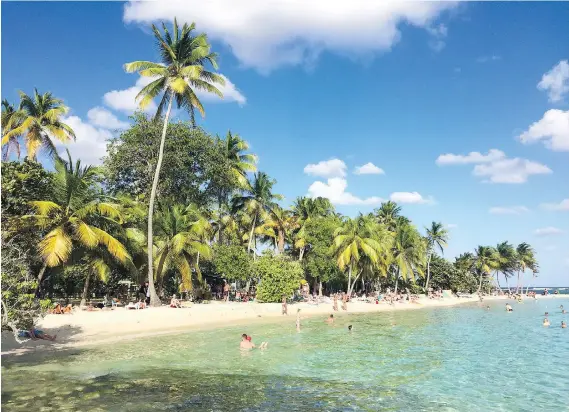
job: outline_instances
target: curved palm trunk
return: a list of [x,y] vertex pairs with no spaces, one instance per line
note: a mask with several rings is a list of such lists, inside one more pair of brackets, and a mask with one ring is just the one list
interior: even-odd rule
[[285,235],[284,231],[280,230],[278,232],[278,252],[279,254],[283,254],[284,253],[285,239]]
[[252,224],[252,228],[250,234],[250,236],[248,244],[248,253],[252,252],[251,251],[252,242],[253,238],[254,231],[256,223],[257,214],[255,213],[254,219]]
[[394,290],[395,295],[397,295],[398,287],[398,283],[400,272],[399,266],[396,273],[395,292]]
[[167,129],[170,114],[174,97],[173,92],[170,92],[170,98],[167,111],[164,120],[164,122],[159,151],[158,159],[154,175],[149,204],[148,222],[147,243],[148,265],[148,276],[150,299],[150,306],[160,306],[161,302],[157,296],[154,284],[153,263],[153,213],[156,194],[160,171],[162,165],[164,148]]
[[35,294],[36,298],[38,298],[40,293],[41,285],[43,278],[44,275],[47,268],[47,264],[45,263],[44,263],[38,274],[36,291]]
[[430,279],[430,269],[431,253],[428,254],[427,265],[427,277],[425,285],[425,291],[428,291],[428,287]]
[[496,279],[497,285],[499,290],[501,290],[501,286],[499,282],[499,273],[500,272],[496,271]]
[[480,273],[479,285],[477,293],[480,293],[481,290],[483,277],[484,274],[481,270]]
[[323,285],[321,281],[319,283],[319,289],[318,296],[321,297],[322,297],[323,287]]
[[86,306],[86,302],[88,291],[90,281],[91,271],[88,271],[86,276],[84,288],[82,295],[82,298],[80,303],[80,307],[82,307]]
[[349,268],[348,281],[348,285],[347,290],[348,296],[350,296],[351,290],[351,286],[352,270],[352,266],[350,263]]
[[509,286],[508,278],[509,277],[505,276],[506,285],[508,289],[508,292],[511,293],[511,290]]

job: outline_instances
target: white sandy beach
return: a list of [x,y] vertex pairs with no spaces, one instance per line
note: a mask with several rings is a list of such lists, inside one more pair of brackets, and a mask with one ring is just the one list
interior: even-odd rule
[[[128,310],[121,308],[96,312],[78,311],[72,314],[62,315],[48,315],[39,323],[38,328],[48,333],[57,335],[56,342],[40,340],[18,344],[11,332],[2,332],[2,354],[19,353],[50,348],[56,349],[98,344],[105,344],[128,339],[133,339],[161,334],[176,333],[193,329],[206,329],[263,322],[288,321],[294,324],[296,310],[300,307],[302,317],[307,318],[319,316],[324,317],[332,312],[332,305],[323,303],[318,305],[303,303],[289,305],[288,316],[281,315],[281,304],[237,303],[212,302],[208,304],[195,304],[188,308],[174,309],[166,306],[141,310]],[[334,316],[340,316],[352,313],[364,313],[419,309],[429,307],[443,307],[478,301],[476,297],[466,298],[446,297],[439,300],[421,298],[418,303],[398,303],[392,306],[386,303],[374,304],[359,302],[349,302],[347,312],[340,310]],[[506,296],[488,296],[483,301],[507,300]],[[537,299],[547,299],[557,297],[567,297],[567,295],[552,296],[546,297],[541,296]]]

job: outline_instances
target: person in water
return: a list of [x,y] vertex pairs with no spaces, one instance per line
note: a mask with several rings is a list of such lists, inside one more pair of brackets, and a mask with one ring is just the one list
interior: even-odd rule
[[509,303],[506,303],[506,311],[508,312],[512,312],[513,310],[513,309]]
[[329,324],[333,324],[334,322],[334,315],[332,314],[330,314],[328,318],[324,321]]
[[548,317],[549,313],[547,312],[545,312],[545,317]]
[[[240,349],[249,350],[256,348],[257,346],[252,342],[251,337],[246,334],[242,334],[242,340],[240,343]],[[262,342],[260,346],[258,348],[262,350],[267,348],[268,342]]]
[[288,315],[288,309],[286,295],[282,295],[282,315]]
[[337,294],[334,294],[333,299],[333,309],[334,311],[338,311],[338,298]]
[[566,310],[565,310],[563,305],[560,305],[561,312],[562,314],[566,314]]
[[486,307],[486,310],[490,310],[490,306],[488,304]]
[[351,332],[352,332],[353,326],[351,325],[348,326],[348,331]]
[[543,321],[543,325],[544,327],[548,327],[550,326],[550,322],[548,318],[545,318]]
[[561,321],[561,328],[567,328],[567,325],[565,321]]

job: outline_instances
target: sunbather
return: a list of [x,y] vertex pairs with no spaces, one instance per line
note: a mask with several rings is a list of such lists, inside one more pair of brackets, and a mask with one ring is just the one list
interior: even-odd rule
[[181,308],[181,304],[179,300],[177,299],[175,293],[172,297],[170,304],[170,307],[173,308]]
[[22,330],[18,333],[19,337],[28,337],[32,339],[33,340],[37,340],[39,339],[53,341],[56,339],[57,335],[51,335],[47,334],[43,331],[38,329],[33,328],[29,330]]

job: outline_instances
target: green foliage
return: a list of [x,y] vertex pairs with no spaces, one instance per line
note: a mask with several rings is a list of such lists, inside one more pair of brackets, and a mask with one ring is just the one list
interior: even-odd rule
[[241,245],[215,245],[214,250],[213,264],[216,273],[228,280],[231,281],[239,280],[246,281],[253,277],[253,262],[251,257]]
[[299,262],[291,260],[282,256],[273,256],[272,254],[266,253],[255,262],[255,272],[260,278],[260,283],[257,289],[257,299],[261,302],[280,302],[283,295],[289,297],[298,289],[303,278],[303,271]]
[[[224,143],[208,134],[200,128],[193,128],[189,123],[179,122],[171,122],[168,126],[163,161],[158,189],[161,199],[169,199],[174,202],[185,204],[194,203],[200,206],[206,205],[217,199],[220,191],[238,187],[238,183],[232,173],[230,161],[224,156]],[[104,161],[107,188],[112,194],[125,193],[133,197],[140,196],[148,200],[151,188],[153,176],[157,161],[162,130],[162,124],[151,120],[143,114],[137,113],[133,117],[134,125],[108,143],[108,153]]]
[[320,282],[327,282],[332,279],[336,279],[342,277],[342,273],[334,260],[334,256],[331,250],[331,246],[334,232],[340,223],[340,219],[335,216],[329,216],[327,217],[317,217],[308,221],[304,227],[306,242],[310,247],[302,262],[307,276],[316,279]]
[[472,293],[476,291],[478,287],[478,280],[475,274],[460,267],[460,265],[453,264],[442,258],[434,254],[430,263],[431,281],[430,285],[435,289],[451,290],[454,292],[459,292]]

